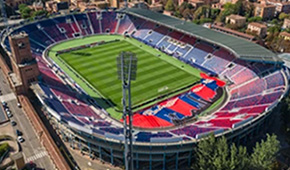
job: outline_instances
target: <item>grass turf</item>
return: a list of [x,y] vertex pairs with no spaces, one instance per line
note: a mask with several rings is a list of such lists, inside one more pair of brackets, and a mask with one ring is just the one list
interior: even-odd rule
[[[122,96],[121,83],[117,78],[116,55],[117,57],[121,51],[130,51],[137,54],[138,61],[137,80],[132,82],[132,100],[133,106],[143,103],[147,101],[189,85],[195,82],[199,81],[199,75],[200,71],[160,52],[133,39],[124,38],[120,36],[96,36],[83,39],[78,39],[62,43],[52,48],[48,55],[89,94],[103,107],[110,113],[112,113],[112,107],[99,98],[101,97],[111,101],[117,109],[121,110],[121,100]],[[58,57],[55,56],[55,51],[82,45],[103,40],[107,41],[120,38],[120,42],[114,42],[91,48],[84,49],[62,54]],[[69,70],[61,60],[65,61],[70,67],[80,75],[100,93],[96,95],[90,88],[87,88],[84,82]],[[121,114],[114,111],[111,115],[117,119],[121,119]],[[160,54],[160,58],[156,56]],[[154,104],[153,102],[148,105]]]

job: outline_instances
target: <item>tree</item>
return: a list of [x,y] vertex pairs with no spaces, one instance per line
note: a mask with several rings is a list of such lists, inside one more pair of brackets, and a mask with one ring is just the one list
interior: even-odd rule
[[235,5],[235,4],[230,3],[226,3],[224,6],[224,10],[221,12],[217,18],[218,23],[219,22],[223,22],[225,20],[226,16],[228,16],[232,14],[236,14],[237,11],[235,10],[237,9]]
[[229,148],[229,146],[225,137],[222,137],[218,139],[215,138],[213,134],[208,138],[203,140],[198,143],[196,154],[197,156],[197,161],[195,162],[194,169],[207,170],[217,170],[215,169],[222,170],[239,170],[248,169],[249,162],[247,151],[245,147],[241,146],[238,149],[233,143]]
[[165,6],[165,10],[170,11],[174,11],[175,10],[175,6],[173,0],[168,0]]
[[20,4],[19,6],[19,10],[22,18],[26,19],[31,17],[31,14],[32,10],[25,4]]
[[236,8],[234,9],[236,14],[244,16],[245,14],[245,8],[243,2],[243,0],[238,0],[235,5],[234,7]]
[[280,21],[282,21],[286,18],[289,18],[290,15],[283,12],[281,13],[280,13],[278,18],[279,18]]
[[28,6],[25,4],[20,4],[18,7],[20,11],[20,12],[25,8]]
[[250,22],[258,22],[262,21],[262,18],[259,16],[254,16],[256,17],[252,17],[247,19],[249,23]]
[[47,11],[43,10],[38,10],[40,11],[37,11],[33,13],[33,17],[40,16],[46,16],[47,15]]
[[197,157],[197,160],[194,165],[194,169],[198,169],[203,170],[210,169],[210,170],[214,169],[213,162],[215,154],[216,142],[216,140],[213,134],[208,138],[203,140],[201,140],[198,144],[196,153]]
[[267,138],[266,141],[262,140],[261,143],[259,143],[257,142],[255,147],[251,156],[251,166],[255,169],[260,170],[272,169],[273,164],[275,159],[275,157],[280,148],[280,144],[278,140],[276,135],[271,135],[267,134]]
[[253,17],[254,13],[255,7],[251,2],[246,9],[245,13],[245,17],[248,18]]
[[194,19],[209,18],[210,18],[211,10],[209,6],[204,5],[204,6],[199,7],[194,13]]

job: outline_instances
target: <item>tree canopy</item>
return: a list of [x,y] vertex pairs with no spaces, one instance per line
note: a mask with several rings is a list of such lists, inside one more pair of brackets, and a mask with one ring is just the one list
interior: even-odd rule
[[207,138],[200,141],[196,149],[196,160],[192,168],[200,170],[240,170],[255,169],[259,170],[265,169],[269,169],[273,167],[276,155],[279,150],[280,146],[279,142],[276,136],[267,134],[267,139],[264,141],[263,139],[260,144],[257,142],[252,154],[248,154],[246,147],[242,146],[237,147],[234,143],[230,145],[228,144],[226,139],[224,136],[220,138],[215,138],[213,134]]
[[175,6],[173,0],[168,0],[165,6],[165,10],[170,11],[174,11],[175,10]]

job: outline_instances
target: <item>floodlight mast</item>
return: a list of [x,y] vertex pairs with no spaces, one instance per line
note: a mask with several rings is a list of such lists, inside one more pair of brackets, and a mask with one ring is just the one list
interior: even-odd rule
[[[132,170],[134,169],[133,162],[133,146],[132,125],[132,120],[133,122],[131,107],[131,80],[136,80],[137,60],[135,54],[128,52],[121,52],[119,56],[117,58],[118,74],[118,78],[123,81],[122,82],[122,88],[123,96],[122,100],[123,110],[123,117],[122,115],[124,126],[124,146],[125,144],[124,152],[125,166],[126,170]],[[129,121],[127,124],[127,116]]]

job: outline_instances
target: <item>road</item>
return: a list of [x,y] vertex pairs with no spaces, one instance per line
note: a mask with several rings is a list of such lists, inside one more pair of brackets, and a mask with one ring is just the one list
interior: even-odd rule
[[13,115],[14,116],[10,119],[17,122],[17,125],[13,127],[15,132],[17,128],[18,129],[23,133],[23,137],[25,140],[21,145],[26,163],[29,163],[31,161],[36,164],[37,168],[51,170],[55,169],[54,166],[45,149],[41,144],[32,126],[32,125],[26,116],[23,110],[22,109],[17,107],[17,102],[18,104],[16,97],[12,92],[12,91],[9,86],[9,85],[4,76],[2,70],[0,70],[0,88],[3,94],[0,97],[1,102],[2,100],[6,101]]

